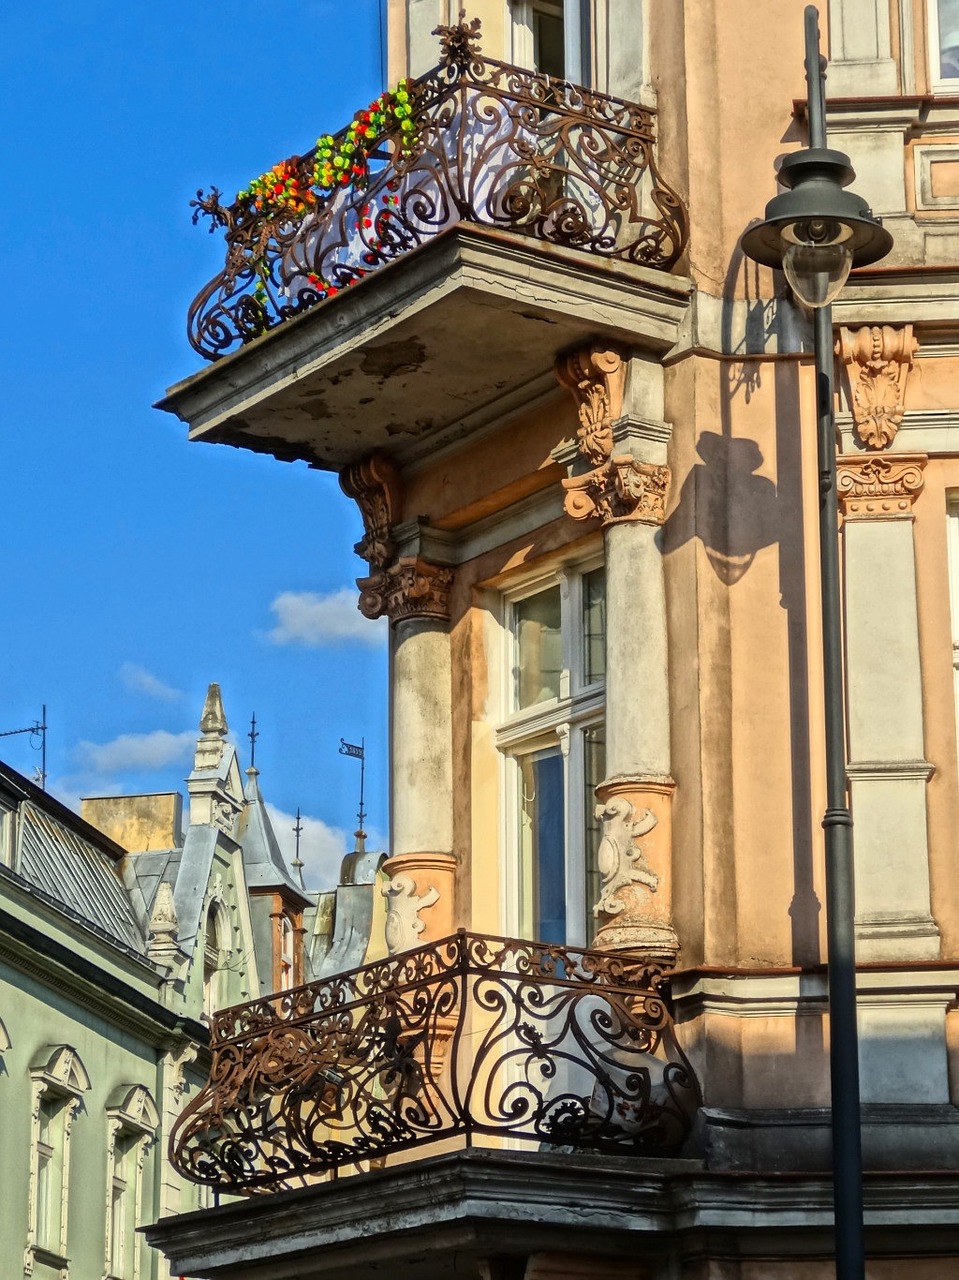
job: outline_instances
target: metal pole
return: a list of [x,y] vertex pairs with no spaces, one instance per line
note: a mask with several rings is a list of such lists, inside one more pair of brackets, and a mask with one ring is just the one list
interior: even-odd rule
[[[832,1136],[836,1271],[837,1280],[864,1280],[863,1197],[854,924],[855,916],[852,818],[848,805],[846,772],[845,697],[842,645],[834,404],[834,360],[831,306],[814,311],[817,423],[820,488],[820,551],[826,769],[826,808],[824,816]],[[824,74],[819,49],[818,12],[808,5],[805,24],[810,145],[825,146]]]

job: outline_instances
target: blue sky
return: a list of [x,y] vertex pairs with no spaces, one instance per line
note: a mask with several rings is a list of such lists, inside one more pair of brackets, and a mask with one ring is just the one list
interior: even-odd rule
[[[343,840],[355,823],[358,765],[337,753],[340,737],[367,741],[369,827],[382,840],[386,827],[386,633],[357,614],[353,579],[366,568],[351,550],[362,531],[356,509],[340,492],[335,477],[220,446],[188,444],[182,423],[150,407],[168,386],[202,365],[184,336],[187,304],[222,263],[222,240],[191,224],[189,202],[199,186],[233,192],[270,165],[344,124],[381,89],[379,0],[235,0],[229,5],[167,0],[162,4],[7,0],[0,13],[0,143],[6,176],[3,224],[7,255],[0,329],[0,422],[3,432],[0,515],[5,606],[0,634],[0,731],[30,725],[47,703],[49,790],[73,805],[80,795],[184,789],[206,685],[219,680],[231,729],[247,764],[249,717],[257,713],[260,783],[285,839],[297,805],[307,817],[303,854],[313,883],[330,883]],[[0,757],[30,776],[40,758],[26,735],[0,739]]]

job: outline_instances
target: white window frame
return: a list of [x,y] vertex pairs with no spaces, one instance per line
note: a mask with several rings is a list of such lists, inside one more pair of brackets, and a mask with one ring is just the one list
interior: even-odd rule
[[952,95],[959,93],[959,75],[952,77],[944,77],[940,74],[941,50],[938,0],[926,0],[927,40],[930,87],[934,93],[946,93]]
[[[143,1085],[123,1085],[111,1095],[106,1109],[108,1128],[105,1222],[104,1280],[140,1280],[144,1242],[136,1234],[136,1228],[143,1223],[144,1193],[144,1170],[147,1154],[154,1141],[159,1125],[159,1113],[149,1090]],[[117,1219],[116,1190],[122,1188],[121,1219]]]
[[954,492],[947,495],[947,521],[946,525],[948,578],[950,611],[954,699],[957,730],[959,735],[959,493]]
[[[32,1086],[30,1168],[28,1186],[28,1217],[27,1240],[24,1255],[24,1274],[31,1275],[37,1262],[58,1268],[64,1277],[68,1272],[68,1257],[71,1136],[75,1119],[90,1084],[89,1077],[75,1049],[63,1044],[45,1047],[35,1059],[30,1069]],[[49,1206],[57,1215],[52,1238],[40,1229],[42,1155],[46,1155],[51,1170],[50,1183],[46,1188]],[[57,1108],[52,1115],[56,1128],[50,1135],[47,1151],[41,1152],[41,1115],[53,1103]]]
[[[533,938],[534,924],[523,908],[519,859],[520,804],[519,757],[547,748],[558,746],[562,752],[565,802],[565,889],[567,946],[587,946],[592,938],[585,936],[587,915],[584,834],[587,816],[584,794],[585,752],[583,730],[605,723],[606,688],[605,679],[583,686],[577,675],[583,669],[582,584],[585,574],[605,566],[602,554],[573,561],[526,578],[501,593],[502,668],[499,683],[499,721],[494,740],[500,753],[500,793],[503,798],[502,813],[500,882],[502,887],[500,915],[507,935]],[[514,616],[515,604],[559,584],[561,603],[562,668],[559,696],[521,709],[514,709],[514,671],[517,661]]]
[[520,67],[534,69],[534,14],[536,10],[555,12],[561,9],[564,25],[564,78],[576,84],[589,85],[591,81],[589,51],[583,47],[584,10],[592,17],[592,7],[596,0],[507,0],[509,27],[511,32],[510,61]]

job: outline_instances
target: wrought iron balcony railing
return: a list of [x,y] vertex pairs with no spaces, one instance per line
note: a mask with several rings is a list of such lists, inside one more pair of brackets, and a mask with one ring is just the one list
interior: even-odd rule
[[688,1135],[700,1097],[695,1077],[676,1040],[665,997],[663,969],[620,955],[459,932],[443,941],[331,978],[223,1011],[214,1018],[211,1079],[181,1115],[171,1137],[170,1156],[181,1174],[224,1191],[246,1194],[299,1186],[331,1171],[445,1140],[461,1145],[549,1146],[637,1155],[673,1155]]
[[[402,121],[393,110],[359,114],[351,127],[303,155],[284,162],[226,207],[217,189],[195,201],[194,221],[205,213],[226,230],[226,266],[195,298],[188,315],[189,342],[201,355],[214,360],[346,287],[463,220],[504,229],[616,260],[667,270],[679,257],[687,240],[687,216],[682,202],[660,177],[654,158],[654,112],[647,108],[487,58],[478,51],[478,22],[441,30],[441,63],[432,71],[403,88]],[[328,151],[341,167],[336,171],[323,160]],[[391,94],[379,101],[396,105]]]

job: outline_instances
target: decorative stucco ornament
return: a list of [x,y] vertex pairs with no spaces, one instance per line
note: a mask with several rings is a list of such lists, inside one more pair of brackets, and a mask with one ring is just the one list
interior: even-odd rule
[[923,469],[927,460],[926,455],[898,454],[844,456],[837,460],[837,490],[842,513],[846,521],[867,520],[911,519],[913,505],[923,489]]
[[557,361],[556,372],[560,383],[570,391],[576,402],[580,425],[577,431],[580,451],[594,466],[608,461],[613,447],[613,423],[622,415],[627,366],[622,353],[615,349],[593,346],[564,355]]
[[903,419],[906,381],[919,345],[910,324],[899,328],[883,326],[864,326],[854,331],[842,328],[838,344],[838,352],[849,368],[854,426],[857,436],[867,447],[878,450],[887,447],[896,436]]
[[153,958],[175,950],[178,933],[178,923],[175,908],[172,886],[166,882],[161,882],[158,888],[149,925],[149,937],[148,950]]
[[386,942],[391,956],[418,946],[419,935],[425,930],[425,923],[419,919],[419,911],[434,905],[440,898],[439,891],[431,885],[424,895],[416,896],[416,884],[412,877],[401,874],[394,877],[381,891],[388,902],[388,911],[385,928]]
[[637,817],[635,807],[626,797],[615,796],[595,808],[595,817],[603,823],[603,832],[598,851],[598,864],[602,879],[600,899],[593,908],[593,916],[615,916],[623,911],[627,904],[616,897],[618,891],[631,884],[643,884],[652,892],[656,892],[660,881],[647,862],[637,839],[651,831],[657,824],[657,817],[648,809],[644,809]]

